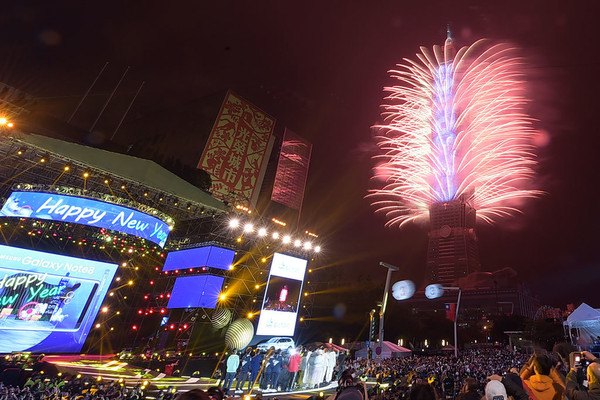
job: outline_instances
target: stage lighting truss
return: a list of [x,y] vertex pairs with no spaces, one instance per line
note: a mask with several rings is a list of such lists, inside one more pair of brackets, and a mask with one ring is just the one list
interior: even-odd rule
[[305,230],[303,233],[286,230],[287,224],[275,218],[272,219],[270,224],[260,220],[260,218],[249,219],[248,215],[238,214],[231,214],[226,224],[231,236],[238,238],[237,242],[241,244],[245,240],[249,240],[253,242],[262,241],[271,245],[272,247],[284,249],[300,255],[315,254],[321,252],[321,246],[316,243],[317,234]]

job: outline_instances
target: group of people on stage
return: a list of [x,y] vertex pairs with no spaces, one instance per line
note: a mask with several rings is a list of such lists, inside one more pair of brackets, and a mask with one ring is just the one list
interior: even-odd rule
[[301,346],[283,351],[272,348],[265,353],[249,347],[240,356],[235,349],[223,363],[219,387],[223,386],[224,392],[228,393],[236,380],[235,393],[242,393],[245,386],[249,392],[256,384],[260,385],[257,390],[264,392],[289,391],[302,388],[315,388],[335,380],[338,370],[337,366],[345,359],[345,353],[341,354],[335,350],[320,347],[310,351]]

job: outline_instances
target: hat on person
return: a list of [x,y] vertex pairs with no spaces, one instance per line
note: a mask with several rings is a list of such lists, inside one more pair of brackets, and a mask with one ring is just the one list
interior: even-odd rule
[[503,384],[499,381],[495,380],[490,380],[492,381],[488,382],[485,388],[485,394],[486,400],[507,400],[507,393],[505,388]]

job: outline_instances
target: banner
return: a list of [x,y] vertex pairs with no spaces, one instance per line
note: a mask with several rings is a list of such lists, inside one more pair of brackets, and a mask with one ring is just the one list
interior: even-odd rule
[[233,93],[228,92],[212,130],[197,168],[207,171],[211,177],[212,181],[211,193],[214,197],[224,201],[252,208],[256,201],[265,170],[272,144],[272,134],[275,124],[275,119],[269,116],[253,105]]
[[286,128],[281,148],[271,199],[292,209],[300,210],[302,206],[312,149],[312,144],[290,130]]
[[114,204],[86,198],[41,192],[24,192],[14,191],[9,197],[0,211],[0,216],[41,219],[75,223],[113,230],[136,236],[154,242],[163,248],[170,232],[169,225],[160,219],[132,209]]

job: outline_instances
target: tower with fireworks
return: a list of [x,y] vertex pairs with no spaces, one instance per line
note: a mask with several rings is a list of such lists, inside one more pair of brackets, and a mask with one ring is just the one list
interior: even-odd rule
[[489,223],[519,213],[524,199],[537,196],[541,193],[532,186],[535,162],[533,139],[537,133],[532,124],[533,120],[526,112],[527,100],[525,94],[523,60],[516,55],[516,49],[504,44],[493,44],[483,39],[456,51],[449,33],[444,46],[434,46],[432,51],[421,46],[417,61],[407,59],[390,73],[399,83],[384,90],[388,93],[383,107],[385,123],[379,126],[378,144],[381,151],[376,158],[379,162],[375,170],[375,178],[383,183],[382,187],[372,191],[371,195],[378,210],[386,215],[390,226],[400,226],[411,221],[429,218],[431,225],[429,236],[428,265],[431,281],[446,284],[479,269],[475,230],[476,219]]

